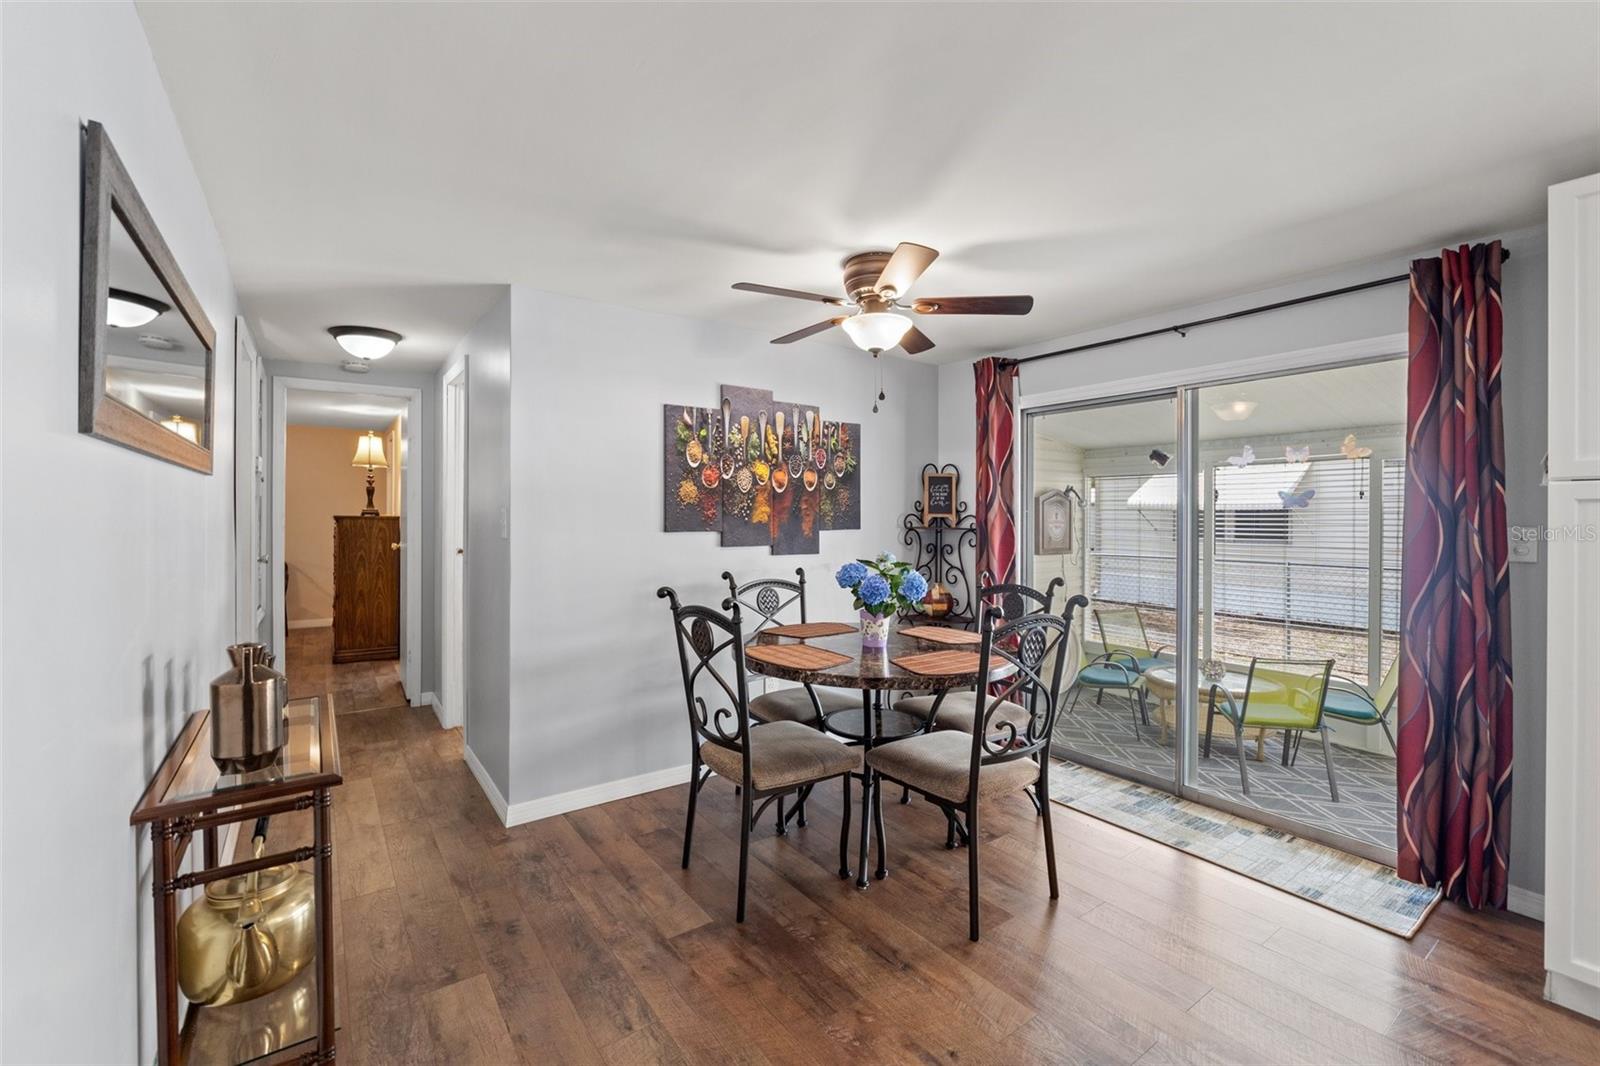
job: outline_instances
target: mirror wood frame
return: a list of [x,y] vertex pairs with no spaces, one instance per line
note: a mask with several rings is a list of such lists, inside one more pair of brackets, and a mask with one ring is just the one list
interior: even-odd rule
[[[213,437],[215,401],[216,334],[101,124],[90,120],[83,131],[82,222],[80,258],[79,431],[208,475],[213,471]],[[206,348],[204,446],[181,437],[105,392],[110,230],[118,219],[162,283],[173,304]]]

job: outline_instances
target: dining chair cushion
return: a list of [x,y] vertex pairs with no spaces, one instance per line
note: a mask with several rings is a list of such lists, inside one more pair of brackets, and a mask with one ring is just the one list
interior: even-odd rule
[[[957,803],[965,802],[968,797],[973,742],[970,735],[954,730],[941,730],[874,747],[867,755],[867,766],[897,781],[929,794]],[[1039,766],[1025,757],[982,766],[979,777],[979,798],[983,798],[1019,790],[1037,781]]]
[[[944,730],[957,730],[971,735],[975,715],[975,694],[971,692],[951,692],[940,703],[934,719],[934,728]],[[990,718],[991,728],[1001,722],[1007,722],[1015,726],[1020,733],[1026,730],[1029,716],[1025,708],[1012,701],[1001,701]],[[894,704],[894,709],[926,719],[936,699],[933,695],[904,698]]]
[[1372,723],[1378,721],[1379,715],[1366,696],[1358,692],[1340,688],[1330,687],[1327,692],[1324,704],[1324,712],[1347,720]]
[[1108,687],[1125,688],[1139,680],[1140,671],[1132,669],[1132,664],[1125,662],[1115,665],[1100,663],[1086,667],[1078,673],[1076,682],[1093,687]]
[[[752,784],[758,790],[767,791],[827,779],[847,772],[860,770],[860,750],[836,741],[814,728],[797,722],[784,721],[752,726],[750,733]],[[701,759],[720,776],[735,782],[741,781],[743,770],[741,752],[707,741],[700,746]]]
[[[769,691],[750,699],[749,712],[752,718],[765,723],[784,721],[810,723],[816,721],[816,711],[806,690],[802,685]],[[837,710],[859,709],[862,705],[861,697],[836,690],[816,688],[816,696],[824,714]]]

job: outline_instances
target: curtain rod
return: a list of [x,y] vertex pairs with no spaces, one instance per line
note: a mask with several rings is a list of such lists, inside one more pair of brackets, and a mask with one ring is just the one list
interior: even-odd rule
[[[1018,358],[1012,361],[1019,364],[1036,360],[1078,353],[1170,333],[1186,336],[1188,331],[1198,327],[1237,319],[1406,281],[1410,279],[1408,273],[1360,283],[1169,326]],[[1511,259],[1509,250],[1502,249],[1501,262]]]

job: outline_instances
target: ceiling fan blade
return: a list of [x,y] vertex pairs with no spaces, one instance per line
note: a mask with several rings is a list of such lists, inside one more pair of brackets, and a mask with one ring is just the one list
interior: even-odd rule
[[914,243],[902,242],[897,246],[874,285],[877,292],[888,296],[891,290],[894,296],[904,295],[922,274],[940,256],[937,250]]
[[778,344],[785,344],[800,340],[822,332],[836,326],[843,321],[843,316],[826,320],[774,339],[769,343]]
[[928,336],[915,326],[911,326],[900,342],[900,346],[907,354],[915,355],[933,348],[935,344]]
[[841,298],[785,288],[762,285],[754,283],[743,282],[734,284],[732,288],[736,290],[752,292],[818,302],[834,306],[842,306],[844,302]]
[[910,304],[914,311],[921,314],[974,314],[997,315],[1025,315],[1031,311],[1034,301],[1032,296],[1020,295],[1016,296],[944,297],[917,298]]

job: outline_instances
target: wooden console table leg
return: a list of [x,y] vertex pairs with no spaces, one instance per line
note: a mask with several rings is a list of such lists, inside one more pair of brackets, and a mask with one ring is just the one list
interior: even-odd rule
[[314,898],[318,935],[316,965],[319,1000],[318,1059],[322,1062],[333,1062],[336,1058],[335,1035],[336,1021],[335,966],[333,936],[333,849],[331,827],[331,789],[321,788],[314,793]]
[[157,1040],[158,1062],[164,1066],[177,1063],[180,1056],[174,944],[177,915],[176,893],[172,886],[174,874],[174,845],[170,823],[164,820],[151,822],[152,858],[152,891],[154,900],[155,968],[157,1007]]

